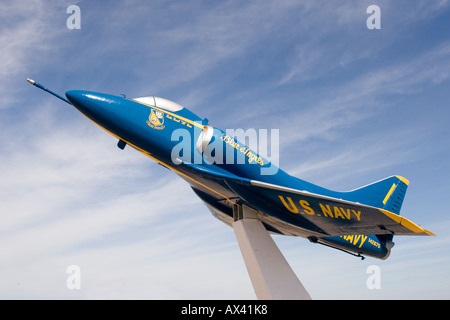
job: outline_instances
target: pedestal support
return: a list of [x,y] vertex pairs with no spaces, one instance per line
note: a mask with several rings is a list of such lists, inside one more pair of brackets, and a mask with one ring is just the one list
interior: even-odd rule
[[311,300],[310,296],[288,263],[264,226],[258,218],[257,212],[250,208],[244,205],[240,206],[236,205],[234,208],[234,221],[232,225],[248,272],[256,295],[258,299],[297,300]]

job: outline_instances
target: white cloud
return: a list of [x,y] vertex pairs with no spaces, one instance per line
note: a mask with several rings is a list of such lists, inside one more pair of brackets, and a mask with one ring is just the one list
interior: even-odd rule
[[[183,180],[128,146],[123,152],[117,148],[115,139],[82,117],[72,117],[72,123],[63,124],[56,119],[64,118],[57,100],[53,104],[47,104],[30,112],[18,122],[8,123],[2,118],[0,136],[5,143],[1,148],[0,210],[2,221],[0,228],[0,250],[2,254],[0,281],[0,298],[51,299],[55,298],[116,299],[163,299],[190,298],[194,299],[225,298],[253,298],[253,293],[232,230],[215,219]],[[67,267],[74,264],[81,268],[81,291],[66,288]],[[232,280],[219,276],[237,268]]]
[[[391,48],[407,34],[409,30],[413,30],[427,20],[433,19],[443,12],[443,8],[448,6],[448,1],[437,1],[430,3],[426,3],[402,1],[380,1],[376,4],[381,8],[382,29],[377,31],[371,31],[366,28],[366,20],[369,16],[366,12],[367,7],[374,3],[370,1],[348,1],[350,2],[329,4],[319,7],[315,6],[309,9],[307,15],[302,15],[302,19],[298,20],[297,28],[303,31],[297,33],[293,44],[294,50],[289,51],[286,70],[280,77],[278,84],[282,85],[296,83],[302,84],[310,80],[322,79],[333,72],[346,72],[343,68],[353,63],[364,62],[368,64],[372,63],[376,64],[378,59],[386,48]],[[389,56],[385,60],[393,58]],[[419,52],[424,48],[420,48]]]
[[52,5],[44,1],[35,1],[27,3],[19,1],[3,1],[0,5],[0,45],[2,49],[0,53],[0,58],[2,62],[0,69],[0,93],[3,97],[0,105],[0,109],[7,108],[22,100],[17,96],[21,89],[21,85],[28,75],[25,74],[32,70],[36,70],[38,65],[46,60],[46,55],[57,47],[59,43],[53,41],[65,30],[65,25],[61,24],[60,28],[55,27],[55,18],[60,17],[65,17],[65,11],[58,12],[62,4]]
[[[21,125],[2,122],[1,136],[3,141],[1,157],[0,208],[2,223],[0,230],[0,250],[2,254],[0,281],[0,298],[61,299],[187,299],[233,298],[252,299],[254,295],[232,230],[213,218],[209,212],[184,181],[131,148],[121,151],[115,146],[116,140],[87,121],[80,121],[74,117],[74,122],[64,125],[55,120],[62,116],[58,108],[49,105],[41,111],[37,109],[22,120]],[[66,285],[68,265],[78,265],[81,269],[81,290],[69,290]],[[232,279],[227,276],[234,269]]]
[[[316,103],[304,109],[291,109],[289,117],[280,117],[280,126],[286,130],[282,133],[288,138],[283,141],[289,145],[312,138],[332,136],[334,131],[344,127],[348,127],[355,123],[377,114],[381,111],[388,113],[392,103],[387,98],[399,94],[410,94],[420,92],[429,87],[447,80],[450,73],[448,60],[450,47],[450,43],[445,43],[430,50],[420,56],[395,66],[388,66],[378,70],[372,70],[359,75],[355,78],[325,91],[325,95]],[[300,128],[291,124],[295,123],[301,124]]]

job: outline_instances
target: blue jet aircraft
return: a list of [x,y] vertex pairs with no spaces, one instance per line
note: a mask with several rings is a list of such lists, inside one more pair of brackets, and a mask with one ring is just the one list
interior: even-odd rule
[[[27,79],[30,83],[72,105],[89,119],[118,139],[118,147],[122,149],[127,145],[131,146],[177,174],[189,183],[196,194],[206,205],[215,217],[231,226],[243,204],[255,210],[267,231],[273,234],[297,236],[361,257],[368,256],[381,259],[388,257],[393,246],[393,235],[435,235],[399,214],[409,182],[401,176],[392,176],[348,192],[332,191],[291,176],[226,133],[209,125],[207,119],[203,119],[177,103],[153,96],[133,99],[102,93],[75,90],[66,92],[67,99],[49,90],[31,79]],[[263,174],[264,169],[271,174]]]

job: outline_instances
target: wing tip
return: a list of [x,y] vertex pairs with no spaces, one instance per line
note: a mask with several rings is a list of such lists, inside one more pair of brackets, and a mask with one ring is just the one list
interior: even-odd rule
[[382,212],[387,216],[404,227],[412,231],[414,233],[412,234],[421,235],[436,236],[434,233],[421,227],[407,218],[403,217],[389,211],[382,209],[378,209]]

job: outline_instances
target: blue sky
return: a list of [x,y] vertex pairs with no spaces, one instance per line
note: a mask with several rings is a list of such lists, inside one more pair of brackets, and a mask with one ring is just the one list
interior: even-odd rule
[[[73,108],[27,84],[27,76],[60,93],[76,88],[134,97],[155,95],[179,102],[220,129],[255,128],[280,129],[280,166],[290,174],[331,189],[350,190],[397,173],[409,179],[410,183],[401,214],[438,235],[434,237],[396,237],[391,256],[385,261],[372,259],[360,260],[299,238],[273,237],[312,297],[316,299],[450,299],[448,270],[450,266],[448,201],[450,171],[449,112],[450,90],[450,4],[446,1],[306,1],[132,1],[115,3],[96,1],[3,1],[0,5],[0,96],[0,176],[0,298],[117,299],[255,299],[254,294],[232,230],[213,217],[184,181],[130,148],[118,150],[115,139],[92,124]],[[74,4],[81,8],[81,30],[68,30],[66,7]],[[381,30],[368,30],[366,7],[374,4],[381,8]],[[68,290],[66,267],[77,264],[81,270],[81,290]],[[379,265],[381,272],[381,290],[369,290],[366,285],[369,265]]]

